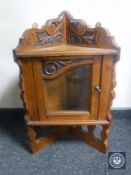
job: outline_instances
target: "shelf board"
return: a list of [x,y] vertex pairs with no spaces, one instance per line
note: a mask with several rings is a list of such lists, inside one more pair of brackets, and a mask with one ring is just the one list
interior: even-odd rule
[[19,57],[33,57],[52,56],[83,56],[100,55],[117,55],[118,53],[118,51],[114,49],[97,48],[92,48],[84,47],[80,46],[68,45],[61,44],[61,45],[46,47],[34,48],[22,49],[23,50],[19,49],[14,50],[16,56]]
[[109,122],[106,120],[84,120],[80,121],[79,119],[79,121],[75,120],[66,120],[62,121],[64,120],[59,120],[59,121],[57,120],[52,121],[54,120],[52,120],[50,121],[46,120],[48,121],[27,121],[27,125],[40,126],[62,126],[67,125],[65,126],[69,125],[67,126],[72,125],[109,125]]

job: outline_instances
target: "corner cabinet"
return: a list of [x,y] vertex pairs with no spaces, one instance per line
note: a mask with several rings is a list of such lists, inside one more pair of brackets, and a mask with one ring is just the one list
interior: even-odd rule
[[[108,139],[112,118],[109,110],[112,104],[112,101],[115,95],[113,88],[115,87],[115,64],[119,59],[120,51],[119,47],[115,44],[113,39],[104,28],[102,28],[100,23],[96,24],[95,28],[88,27],[82,20],[74,19],[70,16],[69,12],[62,12],[57,19],[48,20],[45,25],[39,29],[35,23],[32,28],[25,31],[22,38],[20,39],[18,47],[13,51],[15,60],[20,68],[20,85],[23,103],[26,110],[25,118],[27,127],[27,131],[30,142],[30,148],[33,153],[53,142],[60,137],[62,137],[67,131],[82,139],[91,146],[104,153],[108,152]],[[100,128],[99,133],[100,137],[96,139],[95,131],[99,124]]]

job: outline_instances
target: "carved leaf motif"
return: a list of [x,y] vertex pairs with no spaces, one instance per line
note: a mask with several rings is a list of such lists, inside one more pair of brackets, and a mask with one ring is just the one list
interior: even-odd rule
[[84,32],[86,33],[82,35],[82,36],[78,34],[76,36],[76,34],[72,32],[69,39],[71,43],[78,44],[76,43],[83,44],[96,44],[96,31],[92,32],[88,31],[90,32]]

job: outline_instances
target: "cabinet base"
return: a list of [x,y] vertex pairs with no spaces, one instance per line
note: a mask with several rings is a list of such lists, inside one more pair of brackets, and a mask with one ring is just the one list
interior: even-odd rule
[[86,143],[103,153],[104,153],[108,152],[109,146],[108,142],[108,138],[110,133],[110,127],[112,122],[112,118],[111,113],[108,113],[107,119],[109,122],[110,123],[105,125],[101,125],[102,127],[102,129],[100,135],[100,139],[96,138],[94,135],[94,131],[96,127],[96,125],[84,125],[85,128],[87,128],[87,130],[86,132],[82,130],[81,126],[58,126],[60,127],[56,130],[51,132],[50,133],[46,126],[42,127],[40,125],[42,132],[42,136],[39,136],[39,131],[36,130],[36,126],[27,125],[27,131],[28,137],[30,142],[29,147],[32,153],[35,153],[45,147],[52,143],[56,140],[61,137],[66,133],[68,132],[72,133],[77,137],[78,137],[84,141]]

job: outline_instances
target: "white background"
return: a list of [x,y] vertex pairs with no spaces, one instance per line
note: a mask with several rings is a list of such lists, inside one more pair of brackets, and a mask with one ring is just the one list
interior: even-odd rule
[[115,36],[117,42],[121,48],[121,57],[120,61],[117,65],[116,69],[117,77],[116,98],[113,103],[113,107],[131,107],[131,69],[131,4],[130,0],[66,0],[10,0],[1,0],[0,3],[0,108],[12,107],[23,107],[19,95],[20,95],[20,91],[18,87],[18,79],[19,71],[18,66],[14,63],[12,53],[12,49],[16,47],[18,43],[18,40],[21,36],[24,30],[31,27],[32,23],[37,22],[39,27],[43,25],[47,19],[54,18],[63,10],[68,10],[76,18],[80,18],[86,20],[91,26],[95,26],[96,22],[101,21],[102,25],[110,30],[111,34]]

